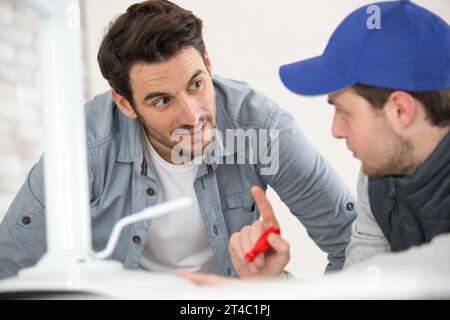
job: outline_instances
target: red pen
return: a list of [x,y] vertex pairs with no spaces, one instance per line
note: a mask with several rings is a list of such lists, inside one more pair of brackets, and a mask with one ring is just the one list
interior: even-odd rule
[[231,276],[232,277],[233,277],[238,274],[243,267],[249,263],[253,262],[258,255],[258,254],[262,253],[266,251],[271,247],[267,239],[270,234],[273,233],[280,235],[280,228],[276,226],[271,226],[273,227],[270,227],[260,236],[252,250],[246,253],[244,257],[246,261],[242,264],[235,270]]

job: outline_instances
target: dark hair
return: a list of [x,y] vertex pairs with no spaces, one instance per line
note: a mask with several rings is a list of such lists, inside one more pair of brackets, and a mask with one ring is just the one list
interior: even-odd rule
[[135,62],[158,63],[166,61],[175,55],[182,49],[189,47],[195,48],[203,58],[205,51],[205,47],[202,35],[202,21],[192,13],[166,0],[150,0],[130,6],[125,13],[117,17],[109,26],[100,46],[97,58],[103,77],[109,82],[110,86],[129,101],[131,105],[134,105],[132,92],[129,81],[129,71]]
[[[450,89],[444,89],[442,90],[423,92],[411,92],[405,91],[423,104],[428,119],[432,125],[440,127],[445,127],[450,125]],[[376,109],[382,109],[386,103],[390,95],[397,90],[380,88],[362,84],[357,84],[352,87],[356,93],[364,98]]]

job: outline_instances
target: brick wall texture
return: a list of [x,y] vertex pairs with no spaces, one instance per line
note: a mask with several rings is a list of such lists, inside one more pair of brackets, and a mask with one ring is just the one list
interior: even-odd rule
[[39,82],[39,59],[37,47],[38,19],[37,14],[17,0],[0,0],[0,220],[4,216],[16,193],[24,182],[28,172],[38,159],[43,150],[43,136]]

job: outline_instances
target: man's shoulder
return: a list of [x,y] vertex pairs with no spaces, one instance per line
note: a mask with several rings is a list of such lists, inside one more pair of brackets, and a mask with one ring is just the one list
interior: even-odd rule
[[270,127],[270,121],[275,115],[281,111],[280,107],[273,101],[264,94],[252,88],[247,82],[229,79],[218,76],[214,76],[213,80],[216,93],[217,102],[221,105],[236,128],[251,128],[258,127],[265,128]]
[[97,95],[85,104],[86,133],[87,135],[89,145],[94,146],[112,137],[114,133],[119,129],[117,109],[112,99],[111,91],[108,91],[101,94]]

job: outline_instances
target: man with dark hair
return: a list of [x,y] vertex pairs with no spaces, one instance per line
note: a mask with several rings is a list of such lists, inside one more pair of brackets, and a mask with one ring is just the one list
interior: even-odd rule
[[[229,239],[232,234],[253,223],[258,225],[259,212],[249,190],[254,185],[264,190],[271,186],[293,213],[303,224],[316,244],[329,255],[328,270],[339,270],[343,267],[345,250],[350,240],[351,224],[356,216],[353,197],[324,158],[310,145],[290,115],[266,97],[243,83],[212,75],[212,65],[202,38],[202,22],[190,12],[168,1],[152,0],[133,5],[112,23],[103,39],[98,55],[101,72],[108,81],[112,90],[96,97],[86,105],[90,199],[94,250],[98,251],[104,248],[116,221],[133,212],[186,195],[194,200],[190,207],[167,215],[134,224],[123,231],[111,258],[123,262],[126,268],[135,269],[140,268],[157,272],[173,272],[180,269],[215,273],[230,276],[237,265],[237,257],[228,252]],[[32,170],[0,225],[0,278],[13,275],[22,268],[35,264],[46,250],[42,160]],[[278,277],[289,259],[289,246],[280,236],[270,238],[275,259],[263,261],[259,259],[240,272],[241,277],[264,275]],[[255,187],[253,194],[260,198],[262,190]],[[251,242],[249,238],[242,242],[245,248]]]

